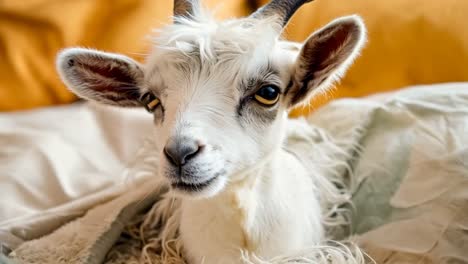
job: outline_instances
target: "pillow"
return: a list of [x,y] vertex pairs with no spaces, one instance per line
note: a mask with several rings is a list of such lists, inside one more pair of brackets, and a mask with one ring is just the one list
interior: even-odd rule
[[[15,0],[3,0],[0,7],[0,111],[20,110],[72,102],[77,99],[65,87],[59,79],[55,69],[55,57],[58,50],[70,46],[85,46],[115,52],[119,52],[133,57],[138,60],[142,60],[141,54],[148,51],[150,42],[146,37],[152,29],[170,21],[172,13],[172,1],[138,0],[78,0],[72,1],[38,0],[19,1]],[[246,15],[247,5],[245,1],[233,0],[226,0],[219,6],[217,15],[221,17]],[[204,1],[207,6],[219,5],[216,0]]]
[[[316,0],[301,7],[291,21],[286,31],[287,38],[297,41],[303,41],[312,32],[337,17],[352,14],[357,14],[362,16],[368,28],[368,42],[362,53],[340,84],[328,94],[319,96],[312,101],[310,107],[306,107],[293,111],[292,115],[305,114],[334,98],[345,97],[358,97],[380,92],[393,90],[406,86],[416,84],[425,84],[468,80],[468,32],[466,25],[468,10],[468,1],[458,0],[403,0],[381,1],[357,0]],[[259,4],[265,4],[269,0],[257,0]]]

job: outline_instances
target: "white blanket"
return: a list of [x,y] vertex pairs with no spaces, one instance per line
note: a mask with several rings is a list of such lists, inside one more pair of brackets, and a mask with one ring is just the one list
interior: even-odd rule
[[[360,185],[354,187],[356,209],[353,224],[350,228],[360,242],[373,257],[379,260],[400,259],[410,262],[411,258],[420,259],[422,254],[433,260],[441,256],[447,256],[466,261],[468,220],[464,219],[467,215],[457,211],[467,210],[468,196],[468,124],[468,84],[447,84],[430,87],[419,87],[395,93],[363,99],[338,100],[321,109],[308,118],[310,123],[321,128],[337,139],[344,138],[353,129],[366,130],[362,137],[358,138],[361,148],[356,154],[356,159],[343,161],[351,167],[352,175]],[[61,225],[84,214],[90,208],[122,196],[123,192],[145,180],[146,175],[137,175],[127,172],[137,164],[146,139],[151,136],[151,116],[140,110],[125,110],[100,107],[87,104],[78,104],[71,106],[59,107],[29,112],[0,114],[0,192],[0,241],[7,249],[14,249],[24,242],[48,234]],[[412,208],[417,208],[418,217],[414,217],[415,212]]]
[[8,221],[16,217],[40,212],[46,209],[61,205],[124,180],[126,166],[138,150],[144,137],[151,133],[151,117],[142,111],[122,110],[115,108],[107,108],[99,107],[88,104],[77,104],[69,106],[50,108],[34,111],[0,114],[0,187],[2,198],[0,202],[0,222]]

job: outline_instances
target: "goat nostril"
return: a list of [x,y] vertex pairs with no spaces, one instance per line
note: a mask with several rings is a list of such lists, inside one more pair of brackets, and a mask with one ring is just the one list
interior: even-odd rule
[[185,161],[189,160],[193,158],[197,155],[199,154],[203,147],[204,146],[196,145],[195,146],[192,151],[193,151],[193,152],[186,155],[184,161]]
[[172,164],[176,166],[179,166],[180,165],[175,157],[174,153],[170,152],[166,146],[163,151],[167,160]]
[[197,144],[185,144],[181,143],[183,144],[176,144],[171,146],[166,146],[163,151],[166,158],[172,165],[177,166],[183,166],[188,160],[192,159],[199,154],[203,148],[204,147]]

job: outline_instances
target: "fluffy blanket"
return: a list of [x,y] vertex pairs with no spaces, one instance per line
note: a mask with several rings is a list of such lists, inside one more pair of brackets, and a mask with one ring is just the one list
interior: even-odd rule
[[[244,263],[361,263],[374,261],[380,263],[468,263],[468,84],[448,84],[434,87],[419,87],[364,99],[339,100],[319,110],[305,120],[292,120],[289,125],[286,147],[297,155],[311,170],[320,171],[323,183],[321,197],[329,241],[320,247],[308,248],[269,260],[263,260],[245,253]],[[0,239],[3,256],[0,262],[31,263],[183,263],[183,245],[178,238],[179,201],[167,193],[167,187],[154,173],[158,158],[153,149],[151,137],[145,137],[130,163],[127,162],[126,181],[112,185],[59,206],[28,215],[0,221]]]

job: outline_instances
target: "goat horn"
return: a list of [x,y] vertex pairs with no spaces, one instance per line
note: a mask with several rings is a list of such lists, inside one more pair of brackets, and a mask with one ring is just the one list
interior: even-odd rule
[[269,3],[259,9],[250,16],[258,19],[269,17],[275,15],[279,16],[279,19],[281,19],[281,25],[284,27],[292,16],[297,10],[300,7],[304,4],[314,0],[271,0]]
[[174,0],[174,2],[173,13],[174,17],[181,16],[185,16],[194,14],[193,13],[194,5],[198,4],[198,0]]

